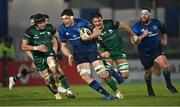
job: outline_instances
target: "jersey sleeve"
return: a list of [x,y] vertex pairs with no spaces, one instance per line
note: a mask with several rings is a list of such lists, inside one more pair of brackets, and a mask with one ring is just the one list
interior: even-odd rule
[[23,39],[29,41],[30,41],[32,34],[30,30],[29,29],[25,31]]
[[140,36],[140,32],[139,29],[138,24],[136,24],[132,26],[132,30],[136,35]]
[[55,27],[52,26],[52,33],[53,35],[57,32]]
[[120,22],[114,20],[114,22],[112,19],[112,24],[114,29],[118,29],[120,24]]
[[101,42],[97,40],[97,47],[99,52],[101,53],[106,51],[106,49],[102,46]]
[[84,26],[85,27],[91,30],[92,31],[94,27],[93,26],[91,23],[84,19],[83,19],[82,23]]
[[59,42],[62,43],[66,43],[67,41],[65,37],[65,33],[64,33],[62,28],[60,27],[58,31],[59,35]]
[[158,26],[162,34],[166,34],[167,32],[167,28],[165,24],[165,23],[162,22],[158,19],[157,18]]
[[56,32],[57,31],[55,27],[54,28],[52,24],[48,24],[46,25],[48,30],[50,31],[53,36]]

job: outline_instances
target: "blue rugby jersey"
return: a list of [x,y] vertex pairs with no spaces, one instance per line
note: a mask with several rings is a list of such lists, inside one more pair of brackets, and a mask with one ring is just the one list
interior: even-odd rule
[[134,24],[133,28],[132,26],[133,31],[136,35],[141,36],[146,28],[150,33],[148,36],[149,37],[144,38],[138,45],[138,50],[140,54],[144,56],[144,55],[146,56],[147,54],[147,56],[152,53],[153,53],[153,51],[163,48],[162,47],[160,39],[162,34],[166,34],[167,33],[165,24],[161,23],[162,22],[158,19],[154,18],[155,19],[151,19],[149,24],[144,24],[141,22],[140,21]]
[[85,27],[91,30],[93,29],[93,25],[91,24],[87,21],[83,19],[77,18],[75,18],[74,21],[74,25],[69,27],[67,27],[63,24],[60,26],[58,31],[59,33],[60,38],[60,42],[69,42],[73,48],[73,51],[76,53],[83,53],[93,51],[95,49],[97,50],[96,42],[94,40],[89,42],[85,42],[81,40],[80,35],[80,29],[84,27]]

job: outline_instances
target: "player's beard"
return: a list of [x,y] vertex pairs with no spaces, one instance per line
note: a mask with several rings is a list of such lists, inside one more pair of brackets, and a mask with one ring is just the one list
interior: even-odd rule
[[150,20],[150,18],[148,17],[140,17],[140,21],[145,24],[148,24]]

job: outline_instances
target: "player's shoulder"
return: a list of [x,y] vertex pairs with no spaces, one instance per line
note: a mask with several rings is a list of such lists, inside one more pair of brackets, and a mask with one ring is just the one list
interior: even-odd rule
[[32,25],[26,29],[25,32],[25,33],[29,33],[36,29],[36,26],[34,25]]
[[108,19],[104,19],[103,22],[105,24],[109,24],[110,23],[111,24],[117,22],[116,20]]
[[58,29],[58,31],[62,31],[65,30],[65,25],[63,24],[61,24]]
[[37,28],[36,27],[35,25],[32,25],[27,28],[28,32],[29,30],[33,30]]
[[47,29],[49,27],[53,27],[53,25],[51,24],[46,24]]
[[161,23],[161,20],[158,18],[153,18],[150,20],[154,23]]
[[78,24],[85,24],[89,22],[85,19],[79,18],[74,18],[75,23]]
[[137,27],[141,25],[141,23],[142,22],[138,21],[132,25],[134,26],[132,27]]
[[51,24],[46,24],[46,30],[55,30],[56,28]]
[[111,26],[111,27],[115,25],[119,24],[119,22],[115,20],[110,19],[106,19],[104,20],[103,21],[104,25],[107,26]]

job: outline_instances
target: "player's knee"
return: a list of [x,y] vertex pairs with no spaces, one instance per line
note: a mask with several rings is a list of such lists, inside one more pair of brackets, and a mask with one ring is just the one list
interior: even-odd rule
[[166,71],[169,70],[169,66],[166,64],[167,65],[163,65],[162,68],[165,72]]
[[52,72],[55,73],[57,70],[57,64],[55,60],[51,60],[48,64],[49,67]]
[[101,78],[105,78],[109,77],[109,74],[106,70],[105,66],[103,65],[99,65],[95,67],[95,70],[100,77]]
[[56,81],[53,75],[51,74],[49,74],[45,79],[46,84],[51,84],[51,85],[55,84]]
[[90,83],[92,80],[92,78],[90,74],[88,73],[83,73],[81,76],[81,77],[86,83]]
[[60,75],[64,75],[63,71],[60,65],[58,63],[57,68],[58,72],[62,74]]
[[121,74],[124,79],[128,79],[129,75],[129,72],[125,72],[121,73]]
[[152,74],[153,73],[149,70],[145,70],[144,76],[145,78],[151,76]]
[[52,76],[54,75],[50,75],[49,78],[49,84],[55,84],[56,81],[54,77]]
[[105,79],[109,77],[109,73],[106,71],[102,71],[97,74],[101,77],[99,78]]
[[55,74],[57,71],[56,67],[54,66],[53,65],[50,69],[51,72]]
[[88,69],[83,68],[85,69],[80,69],[79,74],[83,80],[87,82],[88,84],[88,82],[91,78],[91,71],[92,70]]

